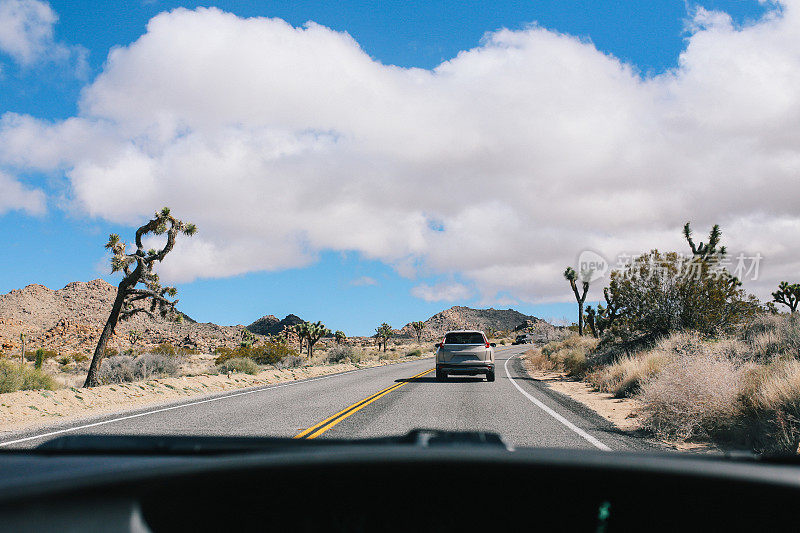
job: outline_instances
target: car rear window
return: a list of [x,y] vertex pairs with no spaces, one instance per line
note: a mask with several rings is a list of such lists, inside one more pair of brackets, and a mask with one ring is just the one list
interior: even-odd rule
[[480,333],[474,332],[461,332],[459,333],[447,333],[445,337],[444,344],[485,344],[484,336]]

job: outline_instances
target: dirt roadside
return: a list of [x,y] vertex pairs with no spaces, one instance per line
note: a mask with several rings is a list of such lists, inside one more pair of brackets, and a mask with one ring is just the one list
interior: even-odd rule
[[[612,394],[597,391],[587,382],[573,379],[560,372],[545,372],[534,368],[527,358],[522,355],[523,366],[530,377],[544,384],[555,392],[562,394],[584,405],[611,423],[620,430],[628,432],[637,432],[640,428],[640,416],[642,403],[633,398],[615,398]],[[692,442],[678,442],[658,441],[661,445],[676,450],[698,452],[718,451],[717,447],[710,443]]]
[[86,388],[71,387],[52,391],[32,390],[0,394],[0,438],[8,433],[35,429],[46,425],[146,407],[153,407],[183,399],[192,398],[200,399],[204,396],[225,391],[298,380],[345,372],[353,370],[424,359],[431,355],[365,362],[360,364],[344,363],[308,366],[291,369],[268,369],[252,376],[242,373],[172,377]]

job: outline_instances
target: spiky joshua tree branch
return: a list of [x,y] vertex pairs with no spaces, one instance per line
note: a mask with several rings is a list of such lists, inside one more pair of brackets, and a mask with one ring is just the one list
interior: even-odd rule
[[[178,300],[170,300],[177,295],[177,288],[161,285],[158,276],[153,270],[156,262],[161,262],[174,247],[177,235],[181,233],[191,237],[196,231],[196,225],[179,220],[172,216],[167,206],[155,213],[149,222],[137,229],[135,236],[135,251],[127,254],[127,244],[121,240],[119,235],[111,234],[105,247],[112,252],[111,264],[112,273],[123,272],[123,278],[119,284],[117,294],[108,319],[96,347],[84,386],[89,387],[98,385],[98,373],[108,341],[111,337],[119,320],[125,320],[141,313],[155,319],[156,312],[162,317],[180,319],[174,310]],[[166,234],[167,241],[161,250],[152,249],[145,250],[142,239],[149,234],[158,235]],[[149,306],[135,306],[136,302],[149,302]]]

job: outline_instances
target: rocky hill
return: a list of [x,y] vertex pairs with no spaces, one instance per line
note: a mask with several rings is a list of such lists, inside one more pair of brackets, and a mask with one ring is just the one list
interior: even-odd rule
[[[19,350],[20,333],[26,333],[26,349],[45,348],[63,353],[82,352],[89,354],[93,351],[106,320],[116,294],[116,287],[102,280],[98,279],[87,282],[74,282],[57,291],[35,284],[0,295],[0,352],[13,353]],[[242,326],[221,326],[210,323],[197,323],[188,318],[179,324],[158,318],[154,319],[140,314],[125,322],[121,322],[109,344],[110,348],[126,350],[131,347],[127,333],[133,330],[142,333],[142,339],[136,343],[136,348],[145,348],[165,342],[175,345],[211,351],[215,346],[235,344],[241,337]]]
[[284,319],[280,320],[273,315],[266,315],[247,326],[247,328],[250,332],[261,335],[275,335],[287,328],[303,322],[301,318],[293,314],[289,314]]
[[[527,328],[541,324],[540,328],[552,325],[537,317],[524,314],[512,309],[503,310],[489,309],[476,309],[460,306],[455,306],[434,315],[425,321],[426,326],[423,332],[423,339],[432,339],[440,337],[447,331],[456,329],[501,330],[513,330],[522,325]],[[408,324],[399,330],[399,334],[405,336],[414,336],[413,328]]]

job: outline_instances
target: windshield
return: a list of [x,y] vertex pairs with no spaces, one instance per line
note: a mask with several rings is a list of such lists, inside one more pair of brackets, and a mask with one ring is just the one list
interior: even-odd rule
[[445,337],[444,344],[484,344],[486,341],[481,333],[471,332],[460,332],[456,333],[448,333]]
[[0,449],[33,447],[61,435],[111,434],[338,439],[395,436],[417,429],[496,433],[513,447],[616,451],[667,450],[796,454],[800,445],[800,90],[800,6],[787,0],[770,1],[620,2],[353,2],[69,2],[65,0],[0,0]]

